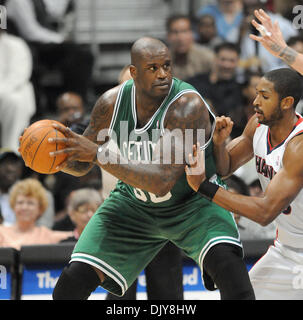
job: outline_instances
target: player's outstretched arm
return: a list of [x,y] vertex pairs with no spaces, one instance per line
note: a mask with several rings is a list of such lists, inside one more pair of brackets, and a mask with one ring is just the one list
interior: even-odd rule
[[233,124],[232,120],[228,117],[222,116],[216,118],[216,128],[213,136],[214,152],[214,156],[216,161],[217,173],[223,177],[229,176],[241,166],[250,160],[253,156],[253,137],[255,130],[257,126],[257,122],[255,116],[252,117],[247,124],[241,136],[234,139],[227,144],[226,143],[226,139],[229,137],[232,130]]
[[261,43],[270,53],[276,57],[281,59],[290,66],[297,71],[303,75],[303,55],[298,53],[287,45],[284,39],[281,31],[279,27],[278,22],[272,22],[270,17],[266,13],[264,10],[260,9],[261,10],[255,10],[255,15],[257,19],[261,22],[261,24],[257,23],[256,20],[252,21],[253,26],[260,32],[260,36],[258,36],[251,34],[250,38]]
[[191,175],[191,170],[199,166],[203,172],[204,164],[204,156],[199,156],[194,148],[194,155],[190,158],[191,167],[186,169],[187,179],[190,186],[197,192],[227,210],[248,218],[264,226],[271,222],[281,213],[288,208],[289,211],[289,206],[293,200],[302,189],[303,185],[303,165],[302,161],[303,151],[303,136],[301,135],[294,138],[289,142],[284,154],[283,161],[283,168],[277,173],[269,184],[262,197],[251,197],[233,193],[228,191],[205,180],[205,174],[201,174],[199,180],[196,175]]

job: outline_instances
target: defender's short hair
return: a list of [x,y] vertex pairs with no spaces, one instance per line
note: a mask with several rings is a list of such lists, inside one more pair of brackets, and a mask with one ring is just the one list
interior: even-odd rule
[[265,78],[274,84],[274,89],[279,95],[280,99],[290,96],[294,98],[293,108],[295,108],[302,96],[303,86],[303,78],[300,74],[293,70],[289,68],[279,68],[281,69],[276,69],[266,73],[263,78]]

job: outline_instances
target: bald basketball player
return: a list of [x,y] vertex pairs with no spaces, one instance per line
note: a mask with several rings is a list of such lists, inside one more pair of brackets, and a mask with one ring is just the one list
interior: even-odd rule
[[[130,71],[133,79],[106,92],[99,98],[92,112],[89,125],[82,136],[60,126],[55,127],[65,134],[66,138],[49,141],[66,143],[66,148],[60,151],[52,152],[52,157],[65,152],[68,156],[67,161],[61,165],[61,171],[78,176],[85,174],[96,164],[119,179],[115,189],[89,221],[74,249],[69,266],[64,269],[53,292],[53,299],[86,299],[100,285],[113,294],[122,296],[144,268],[170,239],[200,266],[205,285],[209,290],[220,289],[221,299],[254,299],[254,294],[242,256],[242,247],[232,214],[198,195],[187,185],[184,169],[186,164],[185,157],[184,139],[186,130],[191,129],[193,134],[193,141],[188,147],[197,142],[198,129],[204,129],[205,141],[199,140],[206,153],[206,170],[208,177],[220,184],[219,178],[214,175],[216,170],[213,157],[211,140],[215,122],[215,118],[205,101],[191,85],[172,77],[171,58],[167,46],[157,39],[144,37],[138,40],[132,46]],[[97,133],[106,131],[117,144],[120,150],[119,156],[108,149],[104,139],[100,140]],[[174,129],[179,129],[182,134],[171,137]],[[171,159],[170,163],[166,163],[163,159]]]

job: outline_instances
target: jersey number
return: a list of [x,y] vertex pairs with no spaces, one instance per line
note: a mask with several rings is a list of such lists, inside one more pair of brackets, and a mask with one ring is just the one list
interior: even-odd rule
[[[165,196],[161,197],[159,197],[152,193],[148,192],[149,196],[150,196],[150,200],[154,203],[158,203],[166,201],[170,199],[172,195],[171,196],[171,192],[168,192]],[[136,188],[134,188],[134,191],[136,198],[144,202],[145,202],[148,200],[145,193],[140,189]]]

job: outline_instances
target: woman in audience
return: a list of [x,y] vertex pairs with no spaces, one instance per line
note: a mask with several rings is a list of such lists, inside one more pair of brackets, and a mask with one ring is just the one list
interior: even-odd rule
[[0,247],[12,247],[19,250],[22,245],[48,244],[57,243],[73,234],[69,232],[53,231],[44,226],[37,226],[36,223],[37,220],[45,210],[48,204],[47,195],[46,191],[40,182],[35,179],[24,179],[14,184],[10,192],[10,204],[16,215],[16,223],[10,226],[4,226],[0,225]]
[[103,201],[101,194],[97,190],[90,188],[82,188],[84,189],[79,189],[71,192],[68,201],[68,214],[72,222],[75,226],[72,236],[62,241],[63,242],[77,241],[83,230],[88,222],[92,216],[96,211]]

